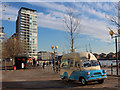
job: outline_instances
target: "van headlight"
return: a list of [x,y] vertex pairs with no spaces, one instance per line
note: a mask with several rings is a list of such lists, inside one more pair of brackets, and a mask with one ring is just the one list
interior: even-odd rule
[[106,70],[103,70],[103,73],[106,73]]
[[87,72],[87,75],[90,75],[90,72]]

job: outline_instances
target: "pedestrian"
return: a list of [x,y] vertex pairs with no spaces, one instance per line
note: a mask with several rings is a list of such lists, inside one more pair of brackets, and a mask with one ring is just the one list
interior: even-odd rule
[[57,60],[56,65],[58,65],[58,61]]
[[49,61],[49,65],[51,65],[51,61]]
[[39,66],[39,61],[37,59],[37,66]]
[[43,70],[45,66],[45,60],[43,63]]
[[58,69],[60,73],[60,62],[58,60]]
[[120,68],[120,62],[119,64],[119,70]]
[[47,65],[48,67],[48,63],[47,61]]
[[33,61],[33,66],[35,67],[36,62],[34,58]]

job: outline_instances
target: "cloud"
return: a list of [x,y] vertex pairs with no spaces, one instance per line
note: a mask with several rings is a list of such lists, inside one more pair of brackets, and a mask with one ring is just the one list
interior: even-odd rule
[[64,12],[64,11],[68,8],[63,5],[60,5],[53,2],[48,2],[50,3],[46,2],[27,2],[28,4],[32,4],[33,5],[42,7],[46,8],[50,10],[55,10]]
[[[106,26],[110,23],[103,21],[102,21],[95,19],[83,18],[79,21],[81,21],[81,25],[80,34],[88,35],[94,38],[96,38],[102,41],[103,42],[111,43],[112,42],[109,35],[109,31]],[[59,17],[61,18],[56,18],[56,16],[60,16],[59,15],[59,12],[54,13],[56,12],[49,14],[45,15],[44,13],[38,13],[38,26],[41,27],[51,28],[52,29],[65,31],[63,27],[62,16],[62,15]],[[113,27],[115,28],[114,25]],[[60,15],[61,13],[62,14],[61,12]]]
[[[94,8],[90,7],[90,5],[84,5],[75,3],[73,4],[77,7],[75,11],[77,12],[77,11],[81,13],[81,17],[82,17],[80,21],[81,21],[81,29],[80,34],[83,34],[88,35],[96,39],[98,39],[104,42],[108,42],[110,43],[111,41],[109,36],[109,32],[106,27],[108,24],[109,26],[109,22],[106,22],[105,15],[106,15],[105,11],[104,13],[100,11],[95,10]],[[41,2],[37,3],[33,3],[29,2],[28,3],[36,6],[37,4],[37,6],[46,8],[46,9],[48,13],[49,14],[47,14],[43,12],[37,12],[38,18],[38,27],[43,27],[52,29],[57,30],[65,31],[64,28],[62,18],[63,20],[63,14],[65,14],[65,10],[69,8],[70,7],[65,6],[65,4],[60,4],[56,3],[58,4],[52,2],[48,3],[49,2],[45,3]],[[8,12],[4,13],[3,13],[6,17],[10,17],[11,19],[11,21],[16,21],[18,14],[18,9],[14,7],[10,7],[5,10]],[[98,18],[92,18],[89,16],[93,15],[97,17]],[[99,8],[105,9],[100,5],[102,4],[98,4]],[[102,18],[102,20],[97,19],[99,18]],[[8,18],[2,18],[5,20]],[[106,3],[107,8],[108,7]],[[87,15],[86,13],[87,11]]]
[[38,16],[38,25],[39,27],[43,27],[57,30],[63,30],[63,24],[62,26],[63,23],[61,19],[60,18],[56,18],[56,17],[52,15],[54,14],[49,14],[45,15],[44,13],[40,13],[39,11]]
[[2,12],[2,20],[8,20],[9,17],[10,19],[10,21],[16,21],[18,13],[18,9],[17,8],[6,5],[8,7],[2,7],[2,10],[6,10]]
[[115,9],[115,4],[116,6],[117,2],[107,2],[103,3],[99,2],[94,3],[94,7],[93,5],[94,9],[96,6],[99,11],[100,9],[104,11],[108,11],[106,12],[111,11],[114,9]]
[[[96,11],[95,9],[91,8],[89,6],[85,6],[80,8],[81,9],[84,11],[85,11],[90,14],[97,16],[98,18],[102,18],[103,20],[88,18],[90,17],[86,18],[84,18],[88,16],[87,15],[83,15],[81,21],[81,33],[79,34],[83,34],[88,35],[94,38],[96,38],[104,42],[112,43],[110,42],[112,42],[109,35],[109,29],[108,31],[107,27],[109,24],[110,23],[105,21],[107,21],[105,17],[106,14],[101,12],[102,11]],[[49,11],[49,15],[45,15],[42,17],[40,17],[44,19],[41,21],[45,23],[40,24],[40,26],[47,27],[54,29],[64,30],[63,25],[63,23],[61,19],[63,18],[63,13],[56,11],[51,11],[53,10]],[[59,18],[54,18],[56,17],[61,17]],[[83,5],[79,5],[79,7],[81,6]],[[112,27],[116,28],[113,26],[112,26]],[[44,18],[45,17],[47,18]]]
[[[93,2],[95,3],[84,3],[86,4],[80,3],[74,3],[74,4],[78,10],[79,10],[83,13],[87,13],[87,15],[93,16],[97,16],[95,17],[102,19],[106,19],[106,17],[110,17],[108,16],[110,15],[104,12],[101,11],[105,10],[106,12],[105,6],[103,9],[102,4],[104,3],[97,3]],[[108,9],[109,6],[110,5],[106,5]],[[111,10],[110,8],[109,10]],[[95,4],[95,5],[94,6],[94,4]]]
[[106,42],[111,43],[110,36],[109,35],[109,31],[106,27],[108,23],[106,23],[106,22],[93,19],[89,19],[85,18],[81,21],[81,29],[80,33],[83,34],[88,35],[94,38],[101,40],[102,42]]
[[61,1],[57,0],[15,0],[17,1],[13,0],[0,0],[3,2],[119,2],[119,0],[59,0]]
[[72,2],[70,2],[65,6],[64,4],[60,4],[60,1],[59,3],[55,2],[57,3],[53,2],[26,2],[29,4],[34,5],[40,7],[46,8],[48,11],[51,10],[60,12],[65,13],[67,9],[68,10],[71,10],[75,12],[78,12],[78,10],[73,8],[71,5],[68,4]]

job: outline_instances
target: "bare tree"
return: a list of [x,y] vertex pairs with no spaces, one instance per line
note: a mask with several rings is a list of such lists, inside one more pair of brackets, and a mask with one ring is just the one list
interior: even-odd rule
[[15,56],[17,56],[19,54],[23,54],[24,50],[24,43],[19,39],[17,38],[19,37],[14,37],[10,36],[12,37],[8,38],[3,41],[3,44],[2,49],[3,47],[2,54],[3,58],[10,58],[10,56],[13,60],[13,64],[14,64],[14,60]]
[[72,10],[67,10],[67,15],[64,15],[64,20],[63,21],[66,28],[66,30],[65,28],[66,32],[70,35],[69,39],[70,37],[69,41],[70,39],[71,52],[74,52],[75,48],[75,46],[74,48],[75,40],[78,36],[80,31],[80,23],[79,16],[75,14]]
[[[117,33],[118,34],[120,35],[120,2],[113,4],[114,9],[113,14],[115,14],[106,18],[110,21],[110,24],[114,25],[117,29],[115,30],[118,30]],[[107,28],[111,31],[113,31],[111,27],[109,27]],[[119,51],[120,53],[120,43],[118,43]],[[120,42],[120,37],[118,37],[118,42]],[[113,33],[114,35],[114,32]]]
[[[109,22],[114,25],[118,28],[120,27],[120,2],[113,4],[113,6],[115,10],[111,12],[114,14],[110,16],[106,16],[107,19],[111,21]],[[110,26],[108,29],[111,30]]]

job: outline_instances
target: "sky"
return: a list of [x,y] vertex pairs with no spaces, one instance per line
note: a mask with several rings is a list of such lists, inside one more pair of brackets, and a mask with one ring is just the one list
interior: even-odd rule
[[[57,51],[59,54],[71,52],[70,51],[70,47],[69,43],[67,39],[68,38],[68,34],[66,32],[63,20],[63,16],[66,15],[66,10],[68,10],[70,9],[74,11],[74,13],[78,14],[80,18],[80,32],[78,37],[75,41],[75,47],[77,52],[86,51],[86,47],[89,52],[91,47],[93,53],[104,53],[115,52],[115,46],[114,39],[111,39],[110,35],[109,34],[109,29],[106,27],[109,27],[116,32],[117,31],[117,27],[113,24],[110,22],[109,18],[117,16],[117,11],[118,11],[116,7],[117,6],[117,2],[72,2],[66,1],[68,2],[53,2],[55,1],[47,2],[41,2],[38,0],[29,0],[24,0],[24,2],[11,2],[6,0],[6,2],[1,2],[8,6],[6,7],[2,7],[0,2],[0,10],[6,9],[5,10],[2,14],[2,18],[0,16],[0,18],[5,29],[4,31],[8,37],[9,36],[10,36],[16,32],[16,21],[18,14],[19,9],[22,7],[24,7],[32,9],[37,10],[38,20],[37,18],[38,32],[38,51],[46,51],[51,52],[51,45],[55,46],[56,44],[58,47]],[[10,20],[6,19],[10,16]],[[90,44],[90,48],[89,46]]]

